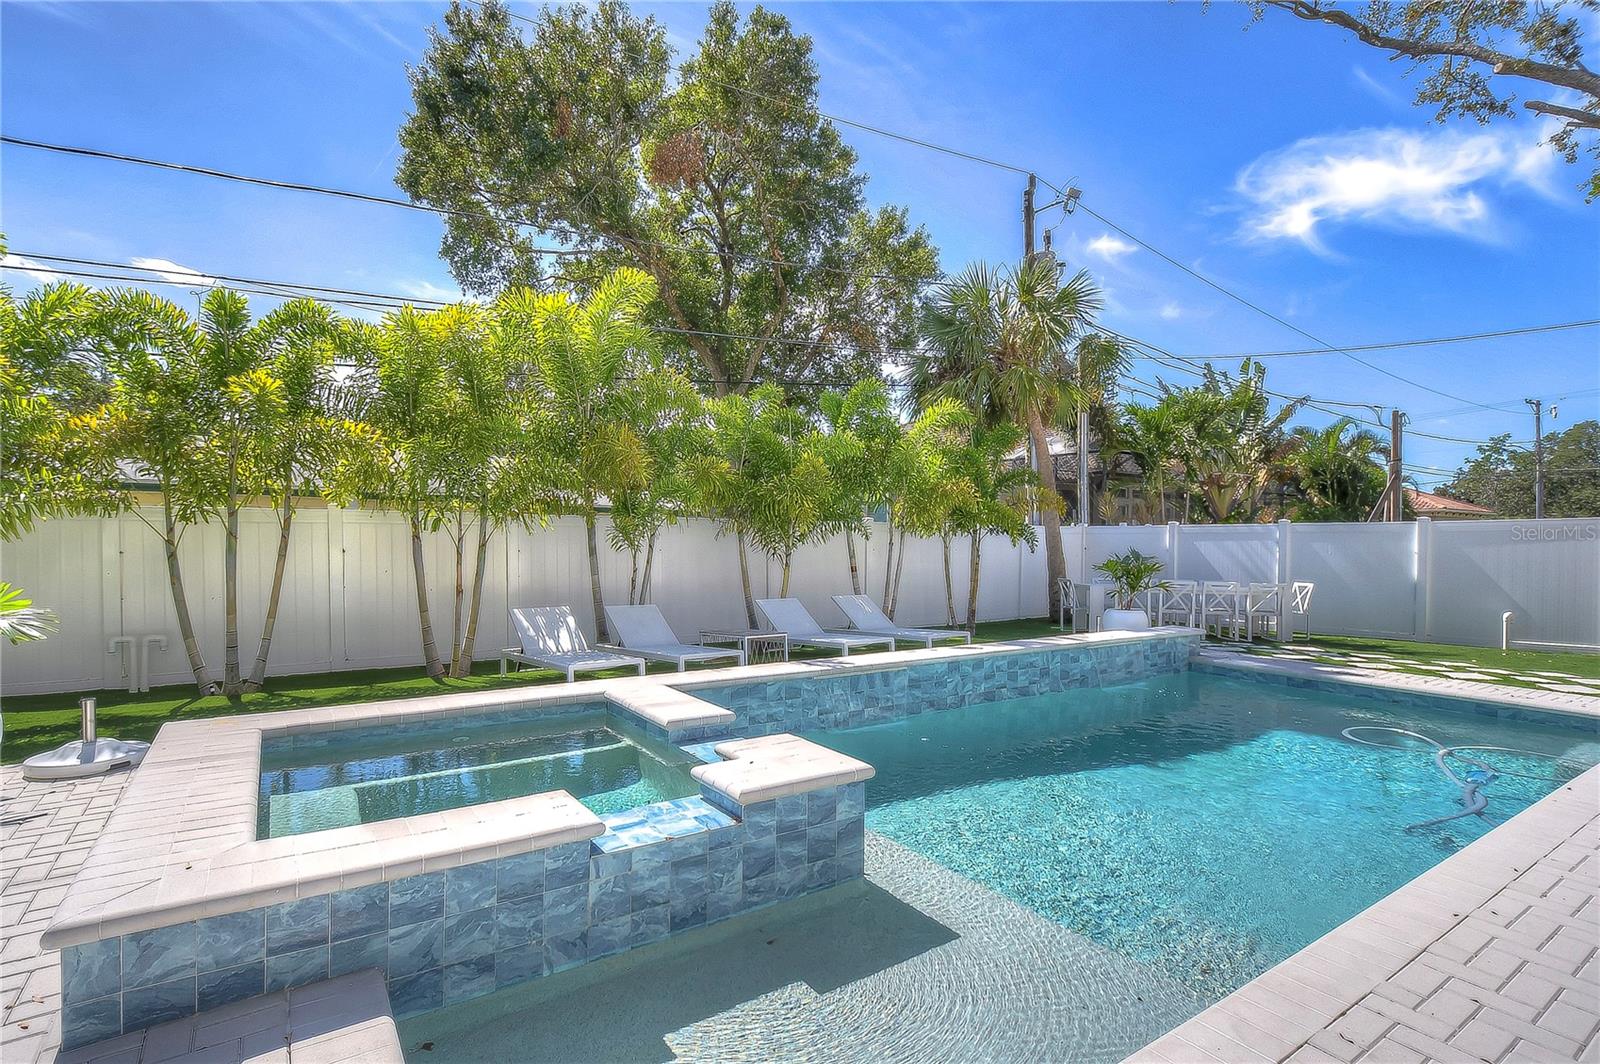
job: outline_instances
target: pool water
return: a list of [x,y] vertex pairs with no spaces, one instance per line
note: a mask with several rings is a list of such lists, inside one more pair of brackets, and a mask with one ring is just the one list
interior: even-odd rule
[[641,805],[699,793],[688,772],[695,760],[610,719],[604,712],[541,723],[519,720],[464,723],[448,730],[400,725],[354,730],[312,743],[269,740],[263,744],[258,809],[258,838],[268,838],[360,824],[564,789],[601,816]]
[[[1188,672],[1111,688],[1077,691],[921,715],[882,725],[813,734],[810,738],[875,765],[878,774],[868,785],[867,827],[1117,952],[1170,973],[1207,1001],[1219,999],[1600,760],[1600,724],[1550,715],[1515,722],[1476,712],[1469,706],[1436,711],[1397,707],[1361,698]],[[1513,747],[1528,752],[1461,751],[1501,773],[1485,786],[1486,814],[1408,831],[1409,825],[1462,811],[1461,789],[1440,771],[1429,743],[1383,731],[1358,731],[1359,743],[1340,734],[1349,727],[1401,727],[1447,746]],[[1463,777],[1474,767],[1456,756],[1445,759]]]

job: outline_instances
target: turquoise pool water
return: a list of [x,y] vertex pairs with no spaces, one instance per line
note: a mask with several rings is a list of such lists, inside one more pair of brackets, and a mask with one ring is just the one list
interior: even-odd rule
[[699,792],[687,769],[696,761],[598,713],[535,724],[526,720],[461,724],[454,728],[391,726],[353,730],[312,744],[270,741],[263,743],[257,837],[266,838],[361,824],[564,788],[600,815]]
[[[1553,717],[1514,721],[1455,708],[1431,711],[1200,673],[1183,673],[1122,686],[969,707],[857,729],[816,733],[811,738],[876,766],[868,791],[867,827],[1123,955],[1170,973],[1207,1001],[1220,998],[1600,760],[1600,729],[1592,722]],[[1529,753],[1461,752],[1501,772],[1484,787],[1487,814],[1411,831],[1409,825],[1461,811],[1461,790],[1440,771],[1431,745],[1385,731],[1355,732],[1375,747],[1343,736],[1351,727],[1398,727],[1425,735],[1444,745],[1514,747]],[[1446,761],[1461,776],[1474,766],[1453,756]]]

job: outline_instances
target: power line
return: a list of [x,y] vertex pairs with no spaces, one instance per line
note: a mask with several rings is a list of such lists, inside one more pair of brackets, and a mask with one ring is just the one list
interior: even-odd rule
[[[100,149],[63,145],[0,134],[0,143],[55,153],[131,164],[258,186],[316,194],[446,216],[504,221],[542,231],[536,223],[514,216],[502,218],[483,212],[435,206],[397,198],[312,184],[246,175],[214,168],[150,158]],[[790,268],[803,268],[807,264],[735,251],[729,251],[637,237],[602,236],[597,239],[610,241],[626,250],[630,244],[672,251],[728,257],[751,263]],[[529,247],[529,253],[559,257],[583,257],[593,253],[585,248],[548,247]],[[856,276],[850,267],[815,265],[810,267],[822,272]],[[900,283],[902,279],[889,274],[863,274],[866,279]]]
[[1324,355],[1334,353],[1399,349],[1450,344],[1505,337],[1571,330],[1600,326],[1600,319],[1582,320],[1449,336],[1344,346],[1338,349],[1326,348],[1270,351],[1194,356],[1218,360],[1247,358],[1254,359]]
[[1158,257],[1229,298],[1333,352],[1343,356],[1374,371],[1411,386],[1460,402],[1476,406],[1482,405],[1473,400],[1429,386],[1392,372],[1327,342],[1204,275],[1155,247],[1135,234],[1104,216],[1080,200],[1077,207]]

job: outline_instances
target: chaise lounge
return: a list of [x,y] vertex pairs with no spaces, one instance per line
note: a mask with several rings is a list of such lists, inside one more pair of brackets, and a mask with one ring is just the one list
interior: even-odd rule
[[786,633],[792,644],[839,650],[846,657],[852,649],[879,646],[884,646],[893,651],[896,641],[891,636],[825,630],[818,624],[798,599],[793,598],[755,599],[755,605],[773,628]]
[[713,648],[686,644],[679,641],[657,606],[653,604],[605,606],[605,613],[621,649],[649,660],[672,662],[680,672],[685,671],[688,662],[708,662],[734,659],[738,665],[746,664],[743,649]]
[[908,627],[898,625],[867,595],[833,595],[833,599],[847,618],[852,629],[865,634],[887,636],[897,640],[922,643],[930,649],[936,640],[959,639],[970,645],[971,634],[963,630]]
[[565,673],[567,682],[572,682],[577,671],[591,672],[626,667],[636,668],[639,675],[644,675],[646,664],[643,658],[594,649],[590,646],[570,608],[566,606],[511,608],[510,617],[521,646],[502,649],[500,653],[500,674],[505,676],[507,661],[554,669]]

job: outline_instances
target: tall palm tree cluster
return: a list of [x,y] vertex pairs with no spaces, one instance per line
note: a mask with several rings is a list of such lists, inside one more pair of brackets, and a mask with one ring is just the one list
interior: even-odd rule
[[[532,528],[562,514],[583,520],[596,625],[606,640],[601,543],[627,557],[629,601],[647,601],[659,532],[689,517],[709,518],[737,546],[748,619],[755,624],[748,556],[758,550],[780,565],[785,593],[796,552],[825,538],[845,538],[851,589],[865,590],[858,547],[880,513],[887,519],[890,558],[881,597],[894,610],[908,537],[936,537],[944,542],[947,613],[957,614],[949,546],[956,537],[972,543],[966,623],[975,623],[982,540],[991,534],[1032,541],[1028,510],[1040,502],[1033,480],[1006,463],[1022,431],[951,396],[931,397],[904,419],[876,378],[841,392],[789,395],[772,384],[721,398],[708,398],[671,361],[650,321],[656,283],[642,271],[621,267],[581,297],[511,288],[492,303],[398,310],[375,322],[340,318],[318,303],[297,299],[255,318],[242,295],[217,288],[202,299],[197,316],[148,292],[54,284],[17,298],[0,291],[0,537],[15,538],[48,516],[129,513],[161,542],[180,636],[198,688],[235,695],[265,684],[298,503],[310,497],[404,513],[409,528],[421,654],[430,675],[466,675],[474,658],[489,544],[511,524]],[[187,600],[181,545],[187,531],[210,522],[223,528],[224,625],[220,680],[206,661]],[[275,514],[278,535],[260,632],[241,632],[240,514],[263,501]],[[441,532],[453,547],[453,616],[439,620],[430,609],[426,539]],[[1046,384],[1019,379],[1019,398],[1042,394]]]

